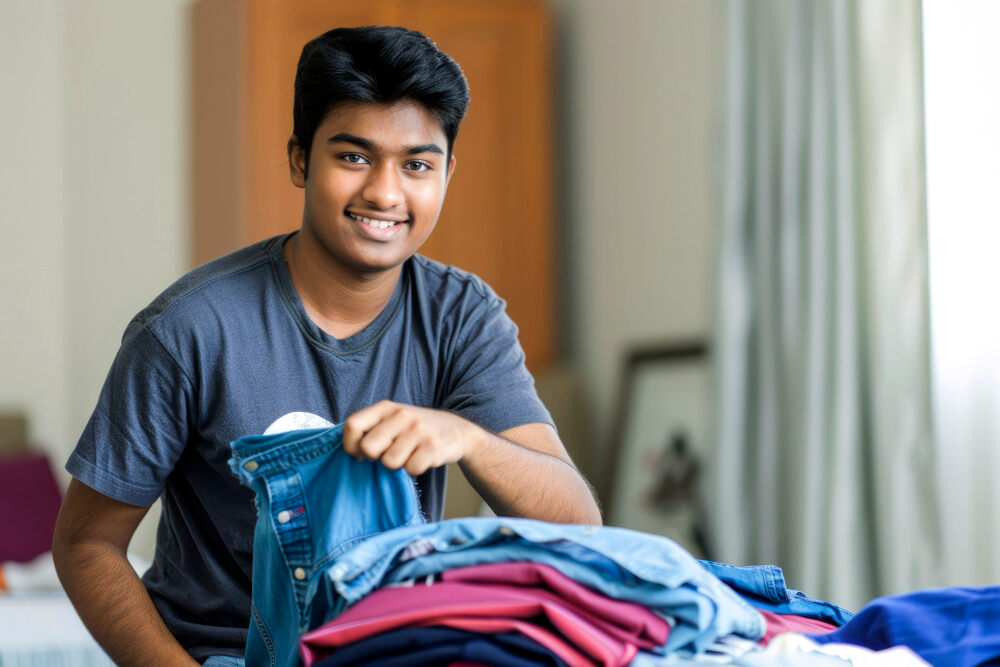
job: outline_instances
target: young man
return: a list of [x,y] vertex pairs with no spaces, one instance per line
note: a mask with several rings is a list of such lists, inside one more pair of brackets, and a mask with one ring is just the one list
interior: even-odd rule
[[[247,434],[343,421],[345,451],[415,475],[427,519],[441,519],[446,465],[455,461],[496,513],[575,523],[600,523],[600,514],[588,486],[576,471],[538,398],[503,302],[477,277],[414,254],[434,228],[456,162],[451,149],[468,101],[468,87],[459,67],[422,34],[399,28],[369,27],[333,30],[305,45],[295,78],[294,133],[288,145],[291,180],[306,191],[301,230],[247,247],[196,269],[171,286],[129,324],[93,415],[66,467],[74,475],[61,510],[53,547],[60,578],[86,625],[118,664],[189,664],[217,655],[242,656],[249,621],[252,542],[255,513],[250,492],[228,471],[229,442]],[[138,522],[158,497],[164,502],[153,566],[140,582],[124,555]]]

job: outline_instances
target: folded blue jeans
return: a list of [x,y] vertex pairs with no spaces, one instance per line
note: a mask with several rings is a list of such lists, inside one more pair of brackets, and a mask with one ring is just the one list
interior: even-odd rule
[[736,566],[704,560],[699,560],[702,566],[732,588],[754,607],[782,614],[791,614],[821,620],[841,627],[852,619],[854,614],[830,602],[814,599],[802,592],[787,588],[781,567],[771,565]]
[[734,633],[753,639],[763,636],[766,627],[763,617],[726,585],[698,564],[690,554],[668,538],[621,528],[557,524],[527,519],[507,518],[464,518],[399,528],[369,538],[342,554],[326,573],[340,598],[336,603],[342,608],[355,602],[382,585],[422,577],[456,567],[492,562],[523,561],[546,563],[579,582],[609,596],[642,604],[677,620],[663,651],[686,648],[699,652],[718,637]]
[[232,442],[231,470],[255,491],[258,516],[254,536],[251,619],[246,650],[246,665],[282,667],[299,664],[298,639],[301,633],[326,621],[336,598],[329,579],[322,574],[338,556],[364,539],[389,529],[423,523],[415,482],[404,470],[391,470],[376,462],[355,460],[342,449],[342,426],[327,428],[245,437]]

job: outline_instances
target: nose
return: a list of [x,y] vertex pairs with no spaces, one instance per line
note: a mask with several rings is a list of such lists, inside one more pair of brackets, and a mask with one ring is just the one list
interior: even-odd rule
[[379,210],[388,210],[402,203],[403,199],[400,176],[392,164],[385,163],[369,171],[369,177],[361,193],[364,200]]

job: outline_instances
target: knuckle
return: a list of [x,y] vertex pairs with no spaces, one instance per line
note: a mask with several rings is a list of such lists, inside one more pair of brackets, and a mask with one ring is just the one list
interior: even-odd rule
[[369,458],[376,458],[379,452],[378,443],[372,438],[363,438],[359,444],[359,449]]

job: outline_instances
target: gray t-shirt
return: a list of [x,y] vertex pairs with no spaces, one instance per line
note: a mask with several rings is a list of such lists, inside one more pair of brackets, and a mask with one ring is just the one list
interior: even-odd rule
[[[171,632],[199,660],[215,654],[242,655],[249,623],[253,528],[256,518],[251,492],[227,468],[230,441],[314,416],[336,423],[381,399],[450,410],[494,432],[533,422],[552,422],[526,369],[515,326],[504,311],[504,302],[477,276],[417,255],[406,261],[390,302],[368,327],[347,339],[333,339],[310,320],[291,281],[280,235],[200,266],[177,281],[135,317],[127,328],[96,407],[65,468],[80,481],[112,498],[140,506],[163,498],[154,565],[142,579]],[[446,467],[431,470],[417,479],[424,516],[433,521],[442,517]]]

